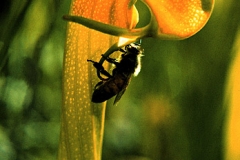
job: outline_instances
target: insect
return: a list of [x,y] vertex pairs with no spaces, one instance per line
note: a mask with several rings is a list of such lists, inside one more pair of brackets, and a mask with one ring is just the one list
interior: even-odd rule
[[[96,62],[91,60],[86,60],[93,63],[93,65],[97,70],[98,76],[101,81],[97,83],[94,89],[94,91],[92,95],[92,102],[96,103],[100,103],[105,101],[111,98],[116,95],[117,95],[114,101],[115,105],[120,99],[124,93],[130,81],[133,74],[136,76],[140,71],[141,66],[140,63],[140,59],[142,55],[143,51],[140,46],[140,44],[132,43],[118,50],[122,52],[121,58],[119,62],[115,59],[111,58],[108,56],[102,55],[103,58],[108,62],[115,65],[115,67],[112,72],[112,75],[104,69],[104,68],[101,63]],[[105,75],[108,78],[102,78],[101,74]]]

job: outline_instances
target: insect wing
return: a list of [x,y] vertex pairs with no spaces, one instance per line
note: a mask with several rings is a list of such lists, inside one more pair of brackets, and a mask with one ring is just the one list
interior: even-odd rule
[[121,98],[124,93],[125,93],[126,89],[129,84],[130,83],[132,74],[130,74],[127,78],[127,79],[124,84],[123,87],[123,89],[117,94],[113,104],[115,105],[117,102],[118,104],[118,102]]
[[118,101],[119,101],[126,90],[126,88],[124,89],[117,94],[113,104],[114,104],[114,105],[118,103]]

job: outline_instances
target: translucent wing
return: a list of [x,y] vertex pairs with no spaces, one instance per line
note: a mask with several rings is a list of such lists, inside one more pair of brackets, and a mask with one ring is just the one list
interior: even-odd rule
[[113,104],[114,104],[114,105],[118,103],[118,102],[121,98],[124,93],[125,93],[126,89],[130,82],[132,74],[129,74],[131,75],[127,75],[129,76],[127,77],[125,82],[123,86],[123,89],[117,94]]
[[117,94],[113,104],[114,104],[114,105],[118,103],[118,101],[119,101],[126,90],[126,88],[124,89]]

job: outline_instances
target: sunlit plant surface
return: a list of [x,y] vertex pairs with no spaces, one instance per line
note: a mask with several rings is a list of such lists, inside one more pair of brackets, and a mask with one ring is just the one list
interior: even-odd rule
[[[148,6],[160,7],[154,11],[165,12],[156,16],[153,9],[147,9],[146,5],[139,0],[136,4],[140,19],[137,28],[134,21],[126,23],[126,18],[120,14],[128,7],[128,0],[123,4],[116,1],[120,6],[115,6],[108,10],[106,6],[112,6],[114,2],[105,3],[99,10],[96,4],[89,6],[80,1],[76,1],[79,6],[85,6],[78,14],[68,13],[70,1],[58,1],[54,0],[44,1],[28,1],[15,0],[13,1],[0,1],[0,105],[1,109],[0,122],[0,159],[17,159],[21,160],[44,159],[56,159],[59,140],[59,120],[62,91],[62,55],[64,51],[66,24],[74,26],[72,40],[68,39],[68,44],[73,44],[73,54],[76,58],[71,61],[77,75],[69,81],[80,79],[72,93],[82,92],[74,98],[76,108],[70,106],[71,112],[64,108],[62,113],[69,113],[66,119],[70,121],[65,128],[66,141],[61,141],[68,149],[61,153],[69,153],[66,159],[83,158],[101,157],[101,131],[93,128],[103,128],[103,121],[105,108],[100,105],[89,107],[78,102],[90,103],[93,88],[99,80],[96,75],[96,70],[92,65],[87,63],[85,59],[99,60],[102,54],[114,44],[130,43],[130,41],[123,41],[119,43],[118,37],[124,33],[130,37],[136,39],[129,30],[149,26],[151,10],[158,28],[157,38],[143,38],[141,46],[144,50],[141,72],[136,78],[132,78],[131,83],[117,106],[113,106],[110,98],[106,112],[102,160],[113,159],[186,159],[238,159],[239,155],[239,75],[239,52],[239,26],[240,4],[238,0],[222,1],[217,1],[210,20],[204,28],[194,36],[183,34],[176,34],[175,28],[186,25],[188,21],[181,19],[189,15],[180,7],[175,9],[175,15],[167,6],[173,9],[175,5],[166,5],[174,1],[161,1],[149,2]],[[66,23],[61,17],[66,14],[85,17],[92,22],[98,21],[113,25],[120,32],[110,31],[120,34],[111,38],[98,31],[91,31],[80,24]],[[203,5],[201,13],[202,18],[210,13],[209,0],[197,1]],[[115,13],[101,19],[91,17],[105,13]],[[192,36],[182,41],[170,41],[173,39],[183,39]],[[115,20],[107,21],[116,13]],[[184,1],[186,5],[195,1]],[[117,52],[110,57],[118,57]],[[81,50],[85,50],[85,52],[78,55]],[[161,17],[166,18],[158,22]],[[93,150],[90,146],[97,146]],[[154,3],[163,3],[158,6]],[[108,69],[107,63],[103,65]],[[92,13],[91,7],[95,9]],[[84,12],[84,16],[79,14]],[[90,12],[92,16],[87,16]],[[166,41],[161,39],[170,39]]]

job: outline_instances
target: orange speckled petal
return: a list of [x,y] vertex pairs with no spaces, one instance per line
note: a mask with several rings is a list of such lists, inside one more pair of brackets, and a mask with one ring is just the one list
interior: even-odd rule
[[[91,103],[91,97],[94,87],[99,81],[96,74],[96,70],[92,65],[87,62],[87,59],[98,60],[100,59],[102,54],[112,45],[117,42],[117,38],[111,36],[88,28],[76,23],[68,23],[66,43],[64,58],[63,77],[63,97],[61,134],[58,159],[84,159],[88,160],[93,159],[101,159],[101,151],[103,132],[105,107],[105,103],[99,104],[95,104]],[[108,24],[118,26],[124,28],[130,28],[135,26],[136,20],[133,15],[137,15],[134,8],[130,0],[72,0],[72,4],[70,14],[75,16],[84,17]]]
[[209,18],[211,14],[214,3],[214,0],[144,0],[151,10],[157,22],[158,26],[158,36],[162,38],[162,35],[169,35],[176,36],[182,38],[186,38],[191,36],[197,32],[205,25]]

